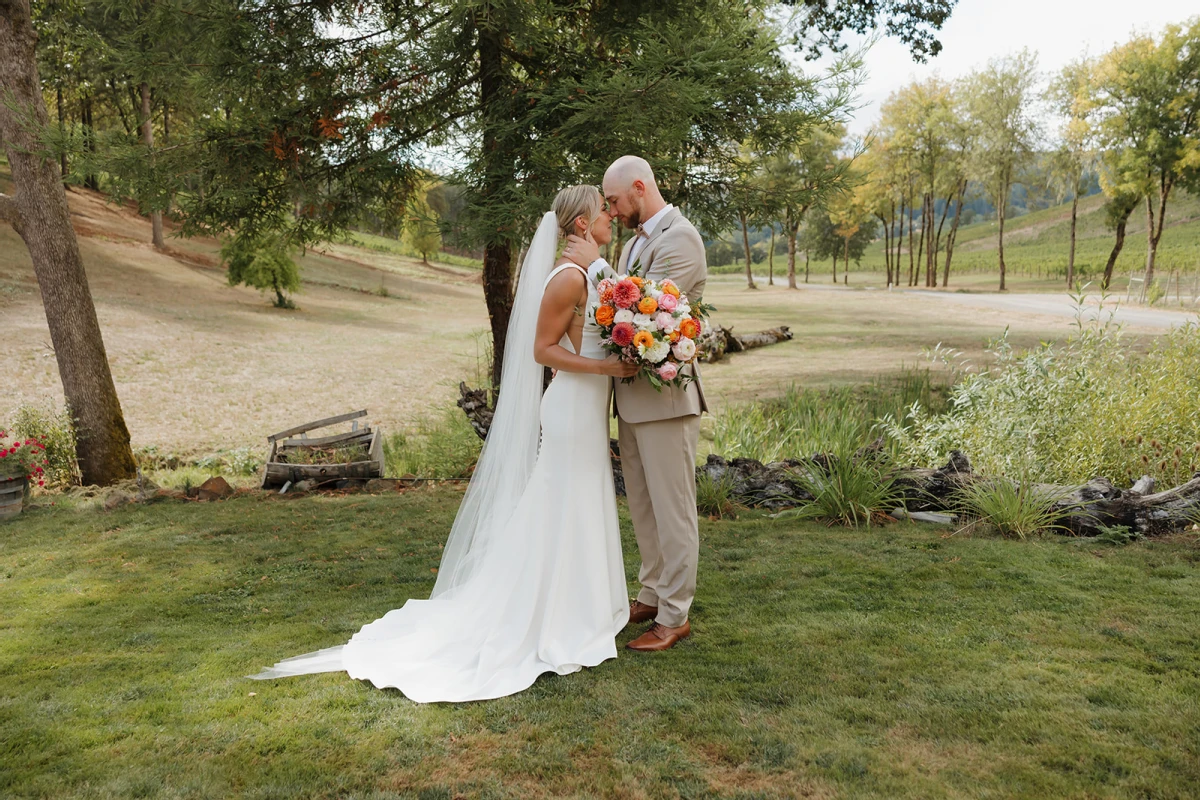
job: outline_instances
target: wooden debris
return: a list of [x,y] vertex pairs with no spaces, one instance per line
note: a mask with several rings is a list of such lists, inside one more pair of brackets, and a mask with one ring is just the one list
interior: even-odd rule
[[[385,468],[381,432],[366,425],[360,428],[358,420],[368,414],[365,409],[296,426],[268,436],[269,452],[263,471],[262,489],[279,488],[290,483],[298,488],[301,483],[311,481],[314,485],[351,480],[367,480],[381,477]],[[309,431],[347,422],[352,422],[352,431],[318,437],[307,437]]]

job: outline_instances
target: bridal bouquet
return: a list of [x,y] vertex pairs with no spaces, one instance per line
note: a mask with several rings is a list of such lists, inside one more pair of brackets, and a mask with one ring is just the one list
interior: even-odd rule
[[[694,378],[682,373],[682,367],[694,361],[697,355],[697,342],[707,323],[703,321],[711,308],[702,303],[693,305],[671,280],[658,282],[631,275],[626,277],[604,279],[597,285],[599,300],[591,306],[591,314],[601,330],[603,347],[626,361],[641,366],[640,375],[644,375],[655,388],[661,391],[663,385],[684,386]],[[635,378],[625,378],[623,382],[632,382]]]

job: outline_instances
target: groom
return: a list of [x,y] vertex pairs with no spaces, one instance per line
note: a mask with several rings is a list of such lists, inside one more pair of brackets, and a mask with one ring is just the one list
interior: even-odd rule
[[[695,379],[683,388],[665,386],[659,393],[645,379],[615,383],[615,402],[619,423],[619,444],[626,492],[642,563],[639,575],[642,588],[630,607],[630,623],[655,621],[651,628],[626,646],[637,651],[664,651],[691,634],[688,613],[695,594],[699,545],[696,500],[695,464],[701,413],[707,409],[695,366],[690,366]],[[702,239],[693,225],[663,199],[648,161],[635,156],[622,156],[606,170],[602,190],[611,212],[627,228],[636,232],[623,249],[617,273],[625,276],[634,265],[641,265],[637,274],[651,280],[671,279],[693,304],[700,302],[707,278],[706,255]],[[587,270],[594,281],[612,272],[593,242],[571,235],[564,255]]]

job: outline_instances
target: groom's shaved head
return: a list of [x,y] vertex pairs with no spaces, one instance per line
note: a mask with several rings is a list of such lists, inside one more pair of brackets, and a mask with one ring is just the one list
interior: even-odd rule
[[609,167],[604,176],[604,183],[607,187],[611,181],[614,188],[619,190],[630,188],[636,179],[648,186],[657,186],[653,171],[649,163],[643,158],[632,155],[627,155],[619,158]]
[[604,195],[621,223],[627,228],[633,229],[662,209],[665,205],[650,164],[643,158],[632,155],[625,155],[613,162],[605,173],[602,187]]

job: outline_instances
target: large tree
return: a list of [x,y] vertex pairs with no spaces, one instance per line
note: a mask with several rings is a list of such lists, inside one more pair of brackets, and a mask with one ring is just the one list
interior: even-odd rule
[[29,0],[0,0],[0,136],[10,165],[15,192],[12,196],[0,194],[0,218],[13,226],[29,250],[41,294],[65,396],[78,428],[77,454],[83,482],[103,485],[134,476],[136,469],[128,433],[109,366],[97,317],[69,214],[60,166],[47,149],[42,138],[51,128],[37,69],[36,40]]
[[[637,151],[654,163],[668,197],[711,233],[732,222],[724,191],[739,142],[776,131],[786,139],[823,120],[824,108],[784,57],[785,39],[772,23],[766,0],[734,4],[718,0],[565,4],[551,0],[444,0],[427,3],[380,3],[345,0],[261,0],[250,6],[230,0],[182,0],[175,14],[146,14],[119,46],[130,51],[157,38],[165,26],[187,27],[187,39],[152,60],[118,59],[136,77],[142,65],[179,79],[209,112],[197,111],[186,130],[147,159],[145,145],[110,155],[106,171],[136,185],[161,188],[140,193],[159,207],[171,196],[184,233],[278,228],[290,242],[304,243],[334,236],[367,214],[377,222],[403,213],[421,159],[432,150],[451,151],[461,168],[452,178],[467,189],[454,238],[484,250],[483,286],[494,340],[494,380],[499,380],[512,295],[514,256],[553,193],[564,184],[597,179],[613,156]],[[948,15],[952,1],[888,1],[840,11],[808,3],[787,30],[806,48],[836,48],[838,33],[883,24],[922,57],[938,50],[934,33]]]
[[985,186],[997,212],[998,228],[998,262],[1000,274],[999,289],[1006,290],[1006,267],[1003,248],[1004,228],[1011,190],[1034,153],[1041,134],[1039,121],[1033,105],[1038,77],[1036,55],[1026,49],[1015,54],[991,60],[986,67],[974,73],[968,82],[966,104],[978,135],[977,146],[974,155],[974,172],[978,180]]
[[[1144,193],[1147,219],[1146,287],[1153,283],[1157,250],[1163,232],[1169,197],[1176,185],[1193,180],[1200,167],[1200,16],[1183,25],[1169,25],[1158,41],[1147,35],[1137,36],[1103,56],[1095,67],[1090,88],[1092,97],[1089,111],[1097,117],[1096,126],[1112,182],[1124,186],[1123,194]],[[1141,185],[1141,192],[1132,188]]]
[[1095,67],[1090,59],[1083,57],[1067,64],[1052,80],[1047,90],[1047,97],[1059,121],[1057,136],[1058,142],[1049,159],[1046,172],[1048,182],[1059,204],[1069,195],[1072,202],[1070,222],[1068,261],[1066,279],[1068,289],[1073,289],[1078,203],[1081,196],[1086,190],[1088,178],[1095,166],[1094,127],[1090,119],[1090,86]]

